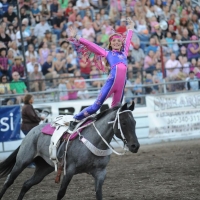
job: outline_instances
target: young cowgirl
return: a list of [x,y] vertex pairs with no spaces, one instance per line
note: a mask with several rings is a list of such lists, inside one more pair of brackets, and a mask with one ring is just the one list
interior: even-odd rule
[[[95,54],[94,61],[97,67],[102,70],[105,68],[102,65],[101,57],[105,57],[110,66],[110,73],[106,82],[102,88],[94,104],[82,110],[81,112],[74,116],[75,121],[71,121],[68,131],[72,133],[78,122],[88,116],[97,112],[100,108],[106,99],[113,94],[112,107],[116,106],[116,105],[122,101],[123,97],[123,93],[126,81],[127,71],[127,57],[131,40],[133,33],[134,23],[129,17],[128,19],[127,34],[125,40],[121,34],[116,33],[112,34],[109,38],[109,44],[108,51],[91,42],[83,38],[80,38],[80,36],[76,36],[76,31],[73,27],[70,30],[70,39],[74,44],[86,47],[88,51],[89,51]],[[98,67],[99,63],[102,67]],[[74,38],[76,37],[76,41]],[[81,53],[85,53],[84,51]],[[101,61],[98,63],[96,62]]]

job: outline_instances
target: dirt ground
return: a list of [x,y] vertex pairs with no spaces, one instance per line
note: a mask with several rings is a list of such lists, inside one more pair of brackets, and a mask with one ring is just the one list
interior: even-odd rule
[[[104,200],[200,200],[200,140],[192,140],[190,141],[174,142],[152,145],[142,146],[137,154],[128,153],[124,156],[111,155],[111,160],[107,168],[107,176],[103,188],[103,192]],[[94,182],[91,176],[85,174],[81,174],[74,177],[70,184],[64,199],[77,200],[95,200],[94,186]],[[47,177],[38,185],[32,188],[26,195],[24,199],[27,200],[55,200],[59,186],[60,185],[54,183],[55,174],[53,173]],[[24,181],[30,177],[33,172],[33,169],[26,169],[18,178],[15,182],[7,191],[2,200],[16,200],[19,192]],[[5,180],[5,179],[0,181],[1,186]]]

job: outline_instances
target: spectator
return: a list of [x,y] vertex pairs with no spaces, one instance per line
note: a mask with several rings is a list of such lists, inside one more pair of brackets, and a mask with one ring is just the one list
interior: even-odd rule
[[92,63],[90,59],[89,58],[86,63],[86,59],[85,61],[86,58],[83,57],[82,59],[81,57],[80,63],[79,61],[80,67],[81,76],[86,79],[89,79],[90,77],[90,75]]
[[[189,40],[188,31],[187,29],[183,29],[182,35],[182,39],[180,39],[184,42]],[[184,44],[182,45],[186,47],[189,45],[186,43]]]
[[155,53],[156,53],[158,46],[157,46],[155,38],[151,38],[150,41],[150,45],[146,48],[146,52],[148,55],[150,50],[151,52],[151,50]]
[[89,1],[91,6],[95,9],[98,9],[102,7],[102,0],[91,0]]
[[[130,80],[127,80],[126,82],[126,86],[124,90],[125,96],[124,94],[125,100],[125,102],[129,104],[132,104],[132,102],[134,99],[134,95],[132,91],[132,88],[129,88],[131,85],[132,87],[132,84]],[[128,85],[128,88],[127,87]]]
[[68,2],[70,1],[66,0],[59,0],[59,4],[61,9],[65,10],[68,6]]
[[[141,79],[140,77],[137,77],[133,85],[135,85],[133,87],[133,91],[134,95],[139,96],[142,94],[142,89],[143,91]],[[137,98],[135,99],[135,103],[139,104],[138,103],[144,104],[143,103],[143,102],[142,98]]]
[[14,58],[15,57],[20,55],[20,52],[17,47],[17,43],[18,42],[14,41],[10,43],[10,46],[9,51],[10,49],[13,53]]
[[[72,2],[69,2],[67,7],[65,11],[65,16],[69,17],[73,12],[73,10],[75,6],[73,8],[73,6]],[[78,11],[78,8],[77,9]]]
[[60,76],[58,88],[59,90],[59,96],[61,101],[65,101],[68,100],[69,97],[68,96],[67,85],[66,87],[67,81],[67,77],[69,77],[65,74],[63,75],[62,73]]
[[47,0],[42,0],[41,3],[42,4],[38,6],[40,7],[38,7],[40,11],[41,17],[46,18],[48,21],[50,19],[51,15],[50,9],[50,5],[48,3],[47,5]]
[[[102,78],[100,76],[100,72],[97,70],[95,65],[93,63],[92,65],[91,69],[92,67],[90,74],[90,79],[97,79]],[[99,91],[102,86],[103,86],[103,82],[99,80],[95,80],[91,82],[91,83],[93,87],[97,87],[97,88]]]
[[135,61],[136,62],[140,62],[142,65],[144,61],[143,61],[145,57],[143,50],[140,48],[140,43],[138,40],[137,42],[133,44],[133,49],[131,54],[133,58]]
[[[86,14],[86,11],[89,10],[91,11],[89,12],[92,12],[90,4],[88,0],[77,0],[76,5],[79,10],[81,16],[83,19]],[[93,17],[92,18],[93,20]]]
[[0,51],[0,74],[6,75],[6,76],[10,77],[9,67],[8,63],[8,59],[6,55],[6,53],[7,49],[5,48],[1,48]]
[[8,33],[9,38],[10,36],[11,41],[16,41],[17,37],[16,39],[16,31],[17,33],[16,29],[15,29],[13,24],[11,22],[9,25],[8,23],[8,28],[6,32],[7,35]]
[[47,79],[52,80],[53,78],[53,86],[56,87],[57,87],[57,82],[58,81],[55,79],[59,77],[57,73],[54,68],[52,61],[52,57],[50,54],[47,58],[47,60],[42,66],[42,72],[45,77],[45,79]]
[[50,6],[51,17],[56,17],[59,7],[58,0],[53,0],[52,4]]
[[82,34],[83,38],[89,39],[87,38],[92,37],[94,40],[95,36],[95,33],[94,28],[93,28],[91,23],[89,22],[85,24],[85,28],[82,30]]
[[25,52],[26,60],[27,63],[30,62],[32,57],[36,57],[34,58],[38,59],[38,54],[35,50],[33,45],[31,44],[28,45],[28,50]]
[[38,70],[40,73],[41,69],[41,65],[38,63],[37,62],[37,61],[36,57],[31,57],[29,62],[27,64],[27,70],[29,74],[30,75],[34,70],[34,66],[36,62],[38,64]]
[[181,49],[179,56],[178,54],[178,59],[181,64],[182,65],[183,65],[184,59],[185,58],[187,58],[187,50],[185,46],[182,46]]
[[75,52],[71,45],[69,45],[68,47],[69,51],[68,49],[67,64],[67,69],[68,73],[73,74],[74,72],[77,68],[77,55],[76,50]]
[[73,77],[69,77],[69,79],[67,83],[68,95],[68,99],[71,100],[76,100],[78,97],[78,89],[76,87],[75,82],[75,78]]
[[63,15],[63,11],[62,10],[58,10],[56,17],[53,18],[53,33],[56,34],[58,40],[60,39],[60,35],[62,30],[66,28],[65,23],[65,19]]
[[100,13],[96,13],[95,19],[93,23],[93,27],[96,34],[101,32],[101,29],[102,25]]
[[189,90],[196,91],[200,89],[200,83],[196,77],[195,76],[193,71],[191,71],[189,72],[189,76],[190,77],[186,78],[187,83],[186,81],[186,86],[187,90]]
[[176,55],[173,53],[171,53],[170,59],[166,62],[165,66],[166,70],[166,74],[167,78],[169,78],[168,80],[174,79],[178,74],[180,71],[181,64],[180,63],[177,59],[176,61]]
[[76,17],[78,12],[78,8],[77,7],[73,7],[73,9],[71,13],[69,14],[68,21],[71,22],[75,22],[76,21]]
[[50,31],[51,29],[49,25],[46,21],[46,18],[42,17],[40,21],[41,22],[37,24],[34,29],[34,35],[39,39],[39,43],[41,40],[45,35],[46,31]]
[[194,71],[196,77],[199,79],[200,79],[200,58],[198,58],[196,67],[192,70]]
[[21,130],[23,131],[24,135],[27,135],[30,130],[36,126],[40,124],[38,123],[42,120],[44,120],[44,118],[38,116],[35,111],[32,105],[34,103],[34,99],[32,95],[28,94],[26,96],[25,94],[24,101],[24,106],[22,108],[22,119]]
[[40,9],[38,7],[38,3],[36,2],[34,2],[32,7],[31,10],[30,9],[32,15],[34,19],[36,24],[38,24],[39,23],[41,18],[39,17],[41,17],[40,14]]
[[48,47],[49,49],[52,43],[56,43],[56,35],[52,34],[52,32],[48,30],[46,30],[45,34],[44,32],[45,35],[43,39],[43,42],[47,43]]
[[12,68],[14,64],[14,55],[12,50],[8,50],[7,59],[8,57],[8,63],[9,75],[10,81],[11,79],[11,74]]
[[151,73],[152,75],[153,71],[154,69],[155,71],[155,66],[157,62],[157,54],[155,53],[151,50],[145,58],[144,63],[144,68],[147,73]]
[[[191,61],[192,58],[196,58],[196,59],[200,57],[200,47],[197,40],[198,40],[197,36],[193,35],[190,39],[192,42],[191,44],[190,42],[187,48],[187,56],[189,61]],[[195,41],[197,42],[194,42]]]
[[[23,23],[21,27],[22,31],[23,41],[25,50],[27,50],[28,46],[28,42],[30,42],[31,38],[30,34],[24,29],[26,29],[26,25],[24,24]],[[22,50],[21,35],[19,30],[16,34],[17,43],[17,47],[18,45],[19,50]]]
[[[44,91],[45,89],[45,85],[44,78],[42,72],[39,71],[39,65],[40,64],[36,63],[34,65],[34,71],[32,73],[31,72],[29,77],[31,81],[30,90],[33,92],[37,92]],[[42,95],[44,99],[44,94],[42,94]],[[39,97],[38,94],[37,96]]]
[[74,72],[75,82],[74,80],[75,84],[75,88],[77,88],[79,90],[77,95],[79,95],[77,96],[81,99],[88,99],[89,97],[87,89],[87,86],[85,81],[83,77],[81,77],[81,74],[79,70],[77,70]]
[[43,42],[40,44],[39,53],[39,61],[42,66],[45,62],[46,62],[49,55],[50,55],[50,51],[48,47],[47,42]]
[[5,33],[7,32],[4,30],[6,30],[3,24],[4,23],[1,23],[0,28],[0,42],[3,42],[6,47],[9,47],[11,43],[11,39],[9,35]]
[[[12,73],[12,77],[13,79],[11,83],[10,84],[10,88],[12,92],[12,93],[17,94],[23,94],[27,93],[27,91],[25,83],[18,78],[20,78],[19,73],[15,71],[15,72]],[[17,103],[21,103],[22,102],[24,97],[21,95],[22,96],[18,96],[17,99]]]
[[1,5],[2,3],[2,13],[0,14],[3,14],[7,12],[8,11],[9,3],[8,4],[7,0],[2,0]]
[[14,58],[15,64],[12,68],[12,73],[17,72],[18,72],[18,73],[20,76],[20,78],[25,78],[24,66],[22,64],[22,57],[16,57]]
[[[8,82],[8,77],[4,75],[3,74],[0,78],[0,95],[7,95],[11,94],[10,85]],[[4,99],[3,99],[1,103],[3,105],[12,105],[16,103],[16,98],[14,97],[8,97]]]
[[3,17],[3,21],[7,23],[8,24],[9,23],[13,23],[14,21],[18,22],[16,13],[12,10],[14,9],[12,5],[9,5],[8,10],[8,11],[4,13]]
[[66,59],[63,59],[62,61],[62,54],[61,53],[57,53],[56,56],[56,61],[53,62],[54,68],[58,75],[59,74],[63,74],[67,73],[66,64]]

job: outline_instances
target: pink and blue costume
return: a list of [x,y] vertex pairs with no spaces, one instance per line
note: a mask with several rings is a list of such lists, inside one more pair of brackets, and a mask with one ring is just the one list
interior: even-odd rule
[[107,60],[110,66],[110,72],[108,78],[105,83],[100,92],[94,104],[82,110],[82,111],[73,117],[76,118],[74,119],[81,120],[90,115],[93,114],[99,110],[105,100],[113,94],[112,107],[116,106],[117,104],[121,102],[123,98],[124,88],[126,83],[127,69],[127,57],[133,33],[133,31],[132,30],[128,30],[125,41],[124,42],[124,46],[123,51],[114,51],[106,50],[91,42],[83,38],[79,39],[79,42],[83,45],[90,51],[96,55],[98,56],[105,57]]

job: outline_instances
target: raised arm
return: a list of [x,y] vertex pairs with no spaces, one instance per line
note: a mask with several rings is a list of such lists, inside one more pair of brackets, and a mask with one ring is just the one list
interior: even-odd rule
[[133,33],[133,30],[135,25],[133,21],[132,22],[131,18],[127,18],[126,22],[127,21],[128,23],[127,28],[128,32],[127,30],[127,34],[124,44],[124,52],[127,57],[128,55],[128,53],[132,37]]
[[76,39],[76,40],[80,42],[80,44],[84,45],[88,50],[94,53],[99,56],[106,57],[108,53],[107,51],[94,43],[87,40],[77,35],[77,29],[76,29],[72,27],[70,29],[69,27],[69,32],[70,36],[69,40],[73,41],[75,37]]
[[79,42],[82,44],[89,50],[97,55],[104,57],[106,57],[108,53],[108,51],[107,51],[103,48],[99,46],[94,43],[87,40],[83,38],[81,38],[80,37]]
[[129,29],[127,33],[127,34],[124,44],[124,52],[127,57],[128,55],[128,53],[131,41],[133,33],[133,31]]

